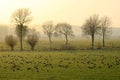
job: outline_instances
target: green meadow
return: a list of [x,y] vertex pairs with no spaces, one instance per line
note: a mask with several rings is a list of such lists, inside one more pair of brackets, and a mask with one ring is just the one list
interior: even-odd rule
[[18,44],[15,48],[15,51],[10,51],[9,47],[3,43],[0,44],[0,50],[1,48],[0,55],[0,80],[120,80],[120,44],[119,40],[108,40],[106,44],[106,47],[102,48],[101,41],[96,41],[95,49],[93,50],[90,49],[90,42],[86,40],[81,40],[83,41],[77,40],[71,40],[67,49],[64,49],[64,40],[62,41],[57,40],[53,42],[52,49],[51,51],[49,48],[49,42],[46,40],[42,40],[40,41],[39,41],[35,49],[35,51],[30,51],[29,47],[30,46],[25,43],[24,44],[24,51],[20,51],[19,48],[19,42]]

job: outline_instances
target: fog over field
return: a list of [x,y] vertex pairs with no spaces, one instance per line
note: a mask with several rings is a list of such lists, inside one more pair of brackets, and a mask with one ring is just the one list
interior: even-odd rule
[[[83,0],[34,0],[36,1],[30,0],[24,0],[26,1],[18,0],[1,0],[0,5],[0,9],[4,11],[0,11],[2,12],[0,13],[5,15],[0,15],[0,34],[2,34],[0,37],[2,41],[4,39],[4,35],[11,34],[13,34],[15,31],[15,27],[13,22],[12,24],[11,17],[12,13],[18,8],[28,8],[30,9],[32,14],[31,14],[33,18],[31,22],[30,21],[31,26],[29,24],[28,27],[31,27],[32,27],[36,29],[40,32],[41,36],[41,37],[45,37],[43,33],[41,25],[46,21],[52,21],[56,23],[63,22],[65,22],[75,26],[72,27],[75,35],[76,35],[77,38],[82,37],[82,32],[80,28],[81,24],[82,26],[83,24],[87,18],[93,14],[97,14],[101,17],[104,16],[108,16],[110,19],[111,23],[111,27],[113,27],[112,32],[111,38],[120,38],[119,32],[120,28],[120,24],[119,22],[120,16],[119,18],[120,10],[118,9],[120,6],[119,4],[120,2],[119,0]],[[10,7],[5,7],[8,6]],[[12,25],[9,25],[10,24]],[[36,25],[33,25],[34,24]]]
[[[0,31],[1,37],[0,35],[1,40],[5,40],[4,39],[6,35],[12,35],[10,34],[16,35],[15,32],[15,25],[11,25],[11,26],[3,24],[0,24]],[[82,38],[86,38],[82,33],[81,26],[72,26],[74,33],[75,37],[73,38],[81,39]],[[112,27],[112,32],[110,36],[109,37],[109,38],[114,39],[120,39],[120,28],[118,27]],[[40,34],[40,38],[45,38],[48,36],[44,35],[41,25],[29,25],[28,28],[33,28],[37,30]],[[12,26],[13,26],[13,27],[12,28]]]
[[0,80],[120,80],[120,8],[120,0],[0,0],[0,58]]

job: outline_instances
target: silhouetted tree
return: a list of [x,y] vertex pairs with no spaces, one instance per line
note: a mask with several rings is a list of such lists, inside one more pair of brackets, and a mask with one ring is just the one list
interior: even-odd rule
[[87,21],[83,24],[82,28],[83,34],[88,35],[92,36],[91,37],[92,43],[92,50],[94,47],[94,41],[95,35],[101,33],[99,32],[100,30],[100,23],[99,16],[98,15],[94,15],[92,16],[86,20]]
[[110,19],[106,16],[104,17],[102,17],[101,20],[101,32],[103,40],[103,47],[105,47],[105,39],[109,34],[110,32],[111,34],[111,26],[110,28],[111,23]]
[[[28,30],[28,27],[26,26],[20,27],[22,26],[18,25],[16,27],[16,34],[19,39],[21,38],[21,33],[22,33],[22,38],[24,38],[27,34]],[[22,32],[21,32],[21,28],[22,28]]]
[[44,34],[48,36],[50,45],[52,44],[52,38],[54,34],[55,29],[53,24],[50,20],[50,22],[47,22],[42,25],[43,30]]
[[27,8],[20,8],[16,10],[15,11],[12,15],[12,20],[16,23],[17,27],[19,25],[21,27],[20,30],[21,34],[20,36],[20,40],[21,52],[23,49],[23,44],[22,46],[23,38],[23,32],[22,34],[23,30],[23,26],[32,20],[31,15],[31,11]]
[[59,35],[57,36],[61,35],[65,36],[65,40],[66,40],[65,44],[68,45],[69,40],[68,39],[69,36],[73,36],[73,32],[72,27],[70,24],[64,23],[60,23],[56,25],[55,30],[55,35]]
[[12,35],[9,35],[5,37],[5,41],[8,46],[10,46],[12,51],[14,50],[14,47],[17,43],[17,38]]
[[26,40],[29,45],[31,46],[31,49],[33,52],[36,45],[37,41],[38,43],[39,38],[38,37],[38,33],[34,30],[33,29],[31,33],[27,35],[27,40]]

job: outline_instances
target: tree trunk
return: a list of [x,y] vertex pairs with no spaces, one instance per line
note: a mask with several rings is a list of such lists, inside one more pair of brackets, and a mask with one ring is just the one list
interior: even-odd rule
[[51,36],[49,36],[49,40],[50,46],[49,47],[51,51],[52,49],[52,41]]
[[34,46],[31,46],[31,51],[34,51]]
[[50,46],[52,43],[52,41],[50,36],[49,35],[49,40]]
[[23,47],[22,42],[23,44],[23,37],[22,36],[23,32],[22,34],[23,30],[23,24],[19,25],[21,26],[21,32],[20,41],[20,45],[21,51],[23,51]]
[[103,47],[105,47],[105,36],[103,32]]
[[66,45],[68,45],[68,36],[66,34],[65,38],[66,36]]
[[12,45],[11,47],[11,51],[14,51],[14,47]]
[[92,49],[94,49],[94,34],[92,34],[91,38],[92,36]]

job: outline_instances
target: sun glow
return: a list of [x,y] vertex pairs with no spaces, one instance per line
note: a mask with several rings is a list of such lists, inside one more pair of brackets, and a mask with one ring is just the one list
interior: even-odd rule
[[[37,24],[42,23],[51,20],[55,22],[67,22],[74,25],[81,25],[87,17],[88,17],[93,14],[98,14],[102,16],[106,15],[110,17],[112,17],[111,18],[113,22],[113,26],[118,26],[120,25],[119,21],[120,18],[119,13],[120,15],[120,10],[118,9],[120,6],[119,4],[120,2],[119,0],[111,0],[107,1],[103,0],[0,0],[0,23],[6,23],[4,24],[10,23],[10,17],[14,11],[15,10],[19,8],[30,8],[32,12],[33,18],[32,24],[33,23]],[[107,3],[107,7],[106,5]]]

